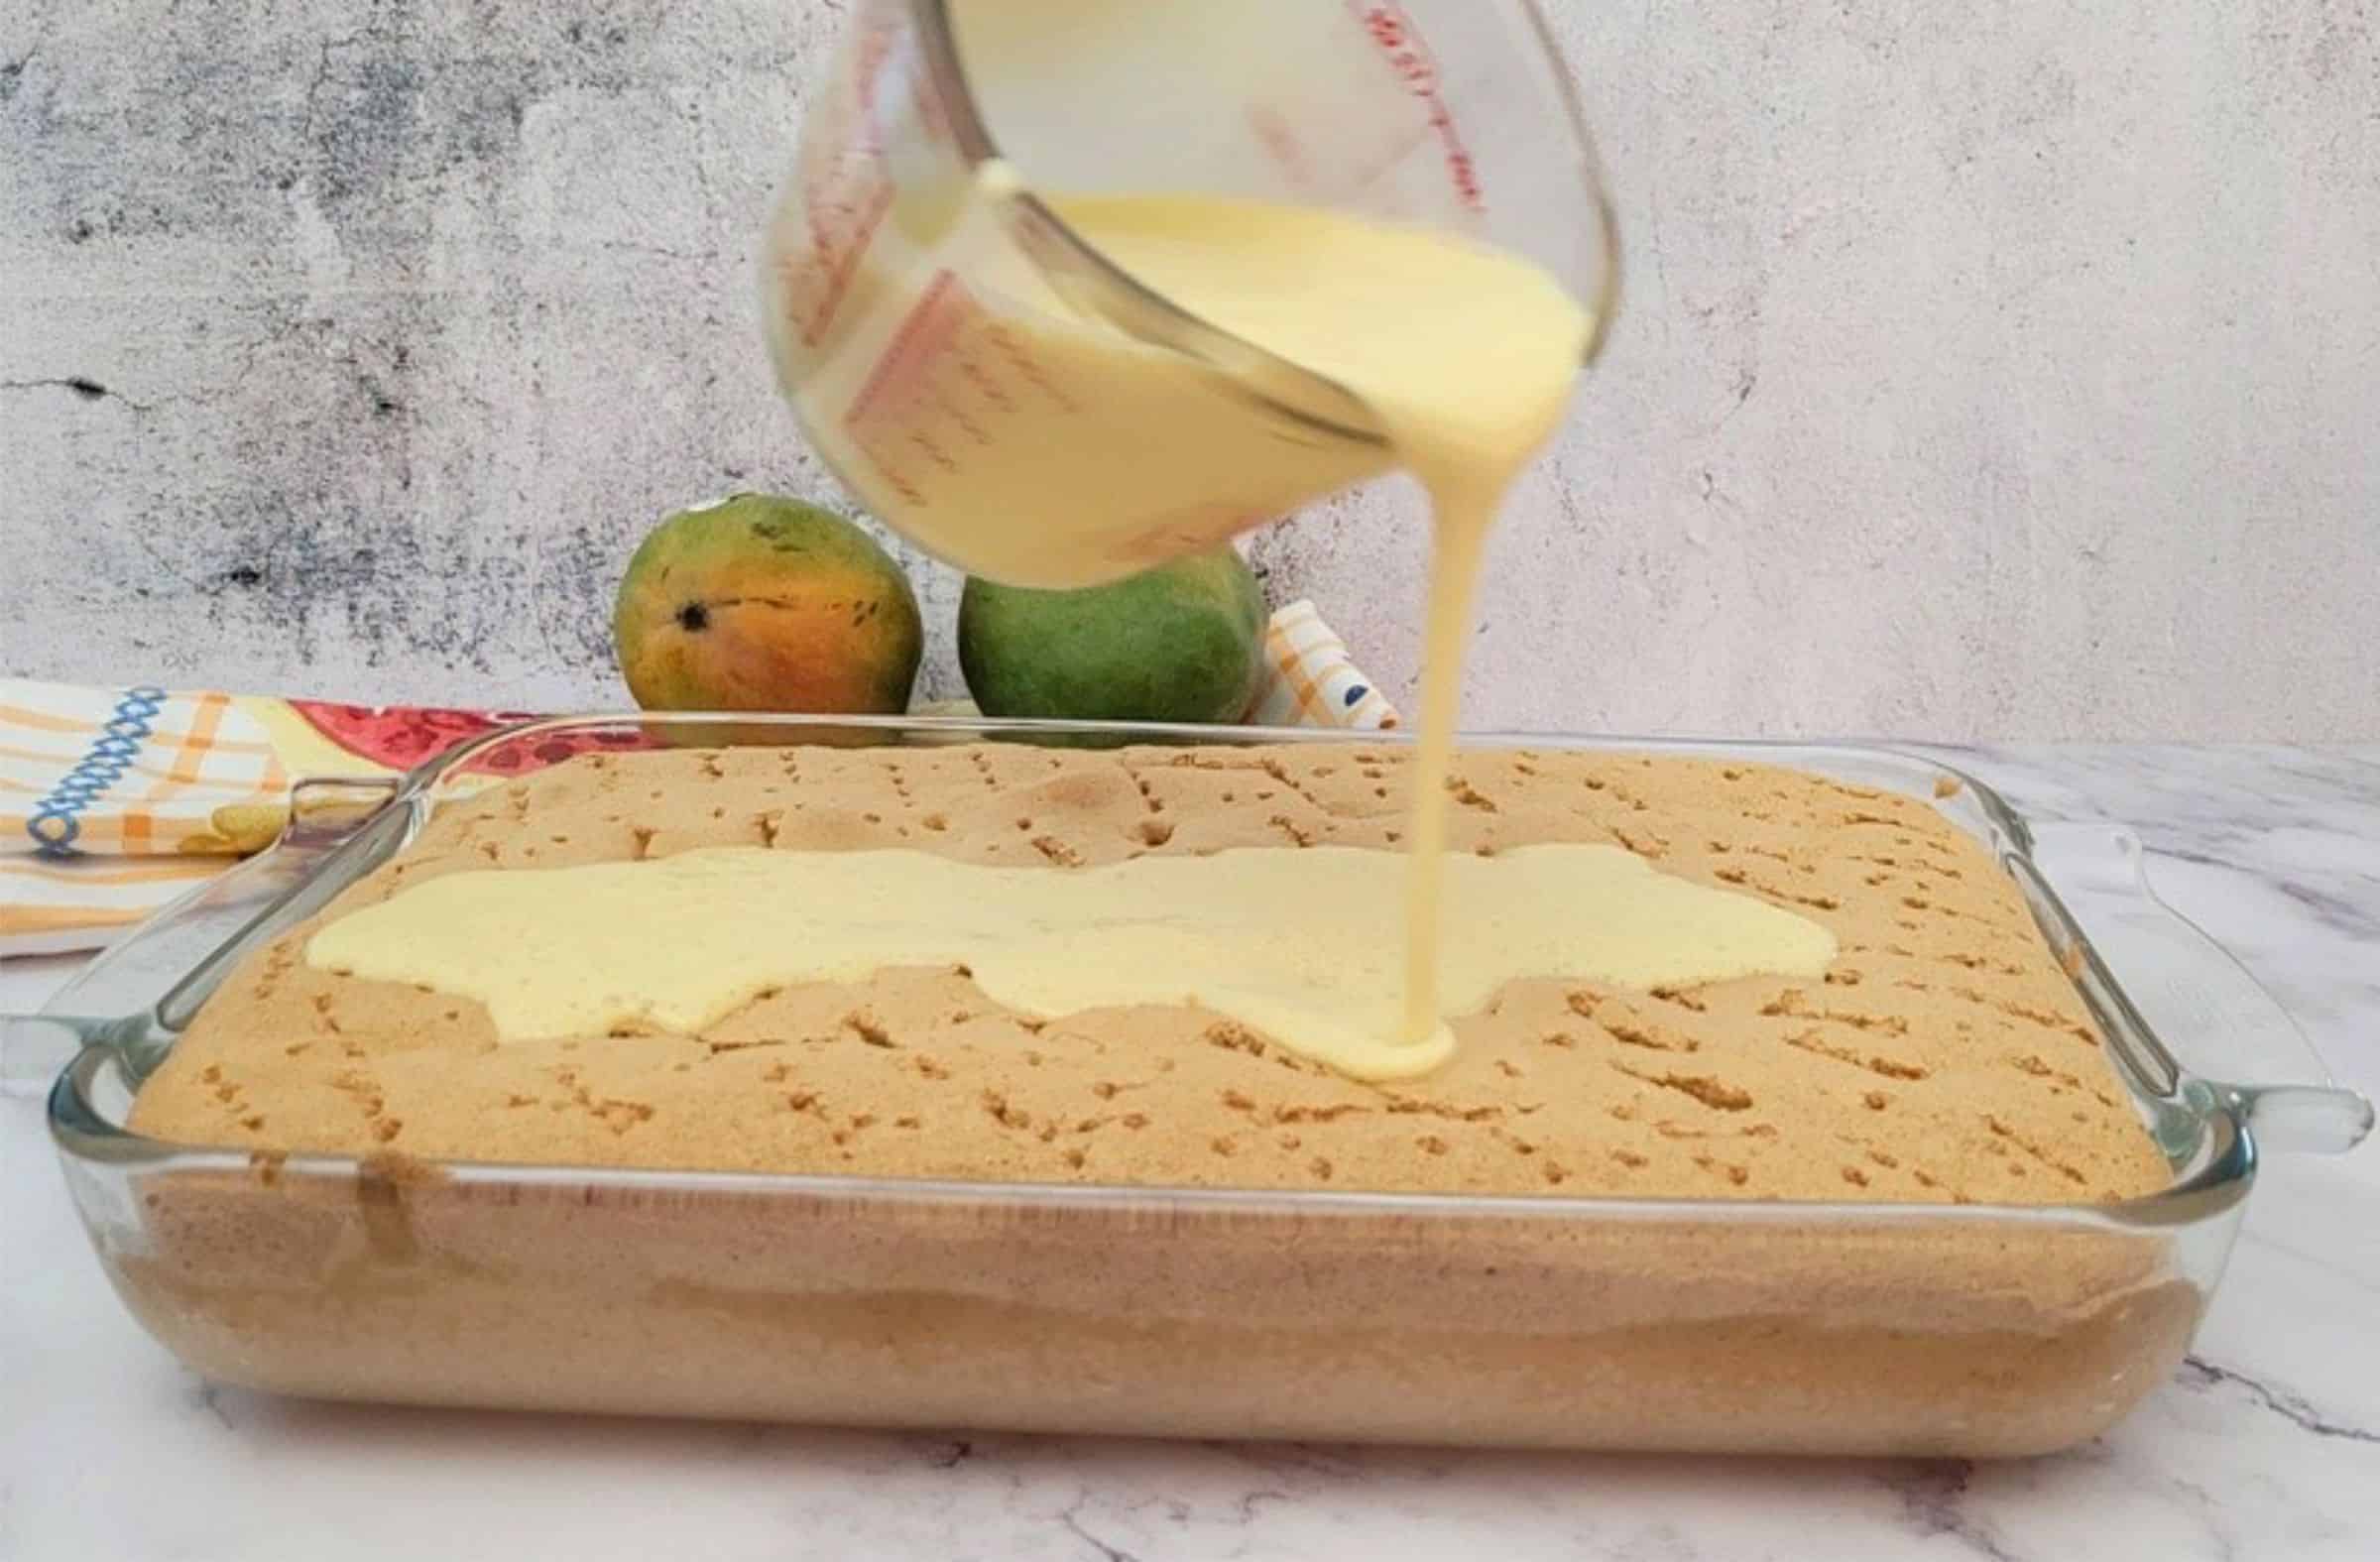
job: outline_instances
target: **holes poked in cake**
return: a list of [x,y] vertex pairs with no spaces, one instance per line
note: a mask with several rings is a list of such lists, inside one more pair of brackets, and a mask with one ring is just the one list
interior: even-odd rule
[[1253,761],[1263,775],[1306,806],[1326,814],[1334,812],[1333,806],[1313,789],[1316,784],[1325,783],[1337,772],[1335,767],[1314,765],[1308,761],[1286,757],[1258,756]]
[[1784,1037],[1786,1045],[1884,1077],[1910,1082],[1928,1079],[1930,1071],[1923,1066],[1870,1051],[1827,1040],[1819,1029],[1813,1027]]
[[1565,995],[1570,1011],[1593,1023],[1618,1045],[1663,1052],[1692,1053],[1700,1048],[1700,1042],[1693,1036],[1638,1013],[1627,1000],[1587,989],[1574,989]]
[[1354,1102],[1323,1104],[1284,1104],[1274,1106],[1269,1114],[1275,1124],[1327,1124],[1349,1117],[1373,1115],[1379,1109]]
[[1786,988],[1758,1012],[1768,1018],[1782,1017],[1811,1020],[1898,1036],[1906,1035],[1910,1027],[1907,1016],[1894,1014],[1873,1014],[1862,1011],[1811,1007],[1804,991],[1798,988]]
[[346,1097],[368,1123],[381,1117],[385,1109],[385,1096],[376,1078],[361,1068],[349,1068],[331,1077],[329,1084],[333,1090]]
[[1955,986],[1949,989],[1951,996],[1967,1003],[1988,1008],[2006,1017],[2070,1036],[2095,1048],[2100,1044],[2097,1032],[2075,1016],[2017,1000],[1990,995],[1970,986]]
[[207,1086],[209,1093],[218,1104],[237,1110],[245,1087],[239,1083],[227,1077],[219,1065],[209,1065],[200,1075],[201,1083]]
[[1536,1109],[1529,1106],[1494,1104],[1462,1104],[1454,1102],[1400,1095],[1390,1092],[1390,1102],[1386,1109],[1391,1116],[1427,1116],[1455,1123],[1476,1124],[1500,1122],[1514,1111],[1524,1115]]
[[1988,1114],[1982,1119],[1986,1128],[1998,1143],[2011,1144],[2038,1163],[2054,1171],[2076,1185],[2088,1187],[2090,1179],[2081,1168],[2055,1154],[2040,1141],[2021,1132],[1995,1115]]
[[1707,1154],[1697,1154],[1691,1158],[1694,1164],[1705,1171],[1722,1178],[1732,1186],[1742,1186],[1750,1180],[1750,1167],[1741,1163],[1727,1162]]
[[280,984],[298,964],[299,959],[299,945],[286,940],[272,945],[263,958],[261,975],[256,985],[256,996],[261,1000],[272,998]]
[[[771,839],[772,827],[764,821],[767,816],[719,806],[688,817],[674,817],[647,829],[638,854],[643,859],[664,858],[697,849],[731,846],[767,847],[775,843]],[[781,821],[775,830],[781,832]]]
[[1051,769],[1050,756],[1027,745],[1004,744],[978,744],[962,750],[979,783],[987,790],[1005,791],[1029,784],[1046,777]]
[[1483,812],[1493,813],[1501,811],[1494,800],[1477,787],[1465,777],[1458,775],[1447,777],[1446,788],[1451,798],[1458,806]]
[[1045,862],[1060,868],[1078,868],[1086,865],[1087,859],[1083,853],[1053,834],[1041,834],[1033,837],[1029,843],[1033,849]]
[[1140,773],[1138,790],[1145,811],[1163,811],[1185,821],[1220,818],[1228,819],[1242,792],[1250,789],[1247,775],[1194,767],[1163,767]]
[[2084,1087],[2080,1077],[2071,1072],[2056,1068],[2037,1054],[2025,1054],[2007,1059],[2010,1066],[2027,1075],[2056,1081],[2058,1086],[2068,1090],[2079,1090]]
[[1033,1124],[1031,1113],[1013,1105],[1006,1092],[998,1089],[988,1088],[979,1093],[978,1104],[984,1114],[1005,1129],[1019,1131],[1029,1130]]
[[1820,892],[1807,892],[1778,884],[1766,874],[1756,874],[1742,864],[1730,864],[1712,869],[1713,877],[1724,883],[1758,896],[1773,903],[1832,912],[1843,909],[1840,897]]
[[1274,1046],[1250,1027],[1233,1021],[1221,1021],[1208,1025],[1201,1036],[1207,1044],[1224,1050],[1244,1053],[1254,1058],[1267,1058],[1292,1072],[1309,1072],[1321,1067],[1303,1060],[1285,1049]]
[[1613,843],[1641,858],[1651,861],[1664,861],[1669,854],[1670,842],[1667,837],[1648,831],[1628,829],[1615,825],[1608,827],[1607,832]]
[[1283,812],[1274,812],[1268,818],[1266,826],[1286,839],[1288,843],[1298,848],[1306,848],[1317,844],[1327,838],[1327,824],[1320,827],[1302,822]]
[[1715,1111],[1732,1113],[1749,1110],[1755,1103],[1749,1091],[1712,1075],[1642,1069],[1613,1058],[1606,1065],[1613,1070],[1643,1083],[1682,1094]]

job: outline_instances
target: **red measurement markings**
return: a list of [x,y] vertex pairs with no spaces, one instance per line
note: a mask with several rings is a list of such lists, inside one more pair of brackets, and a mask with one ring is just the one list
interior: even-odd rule
[[847,295],[854,272],[892,200],[892,188],[885,167],[884,139],[877,117],[877,92],[886,67],[905,43],[906,21],[894,19],[870,22],[855,33],[851,47],[852,72],[848,97],[830,97],[805,139],[800,179],[806,243],[781,259],[781,295],[806,346],[817,346]]
[[904,437],[904,443],[923,457],[939,471],[948,474],[957,471],[957,463],[940,441],[929,431],[922,429],[912,429]]
[[1017,374],[1049,398],[1051,402],[1067,413],[1080,413],[1080,405],[1051,379],[1033,356],[1027,343],[1016,331],[995,320],[983,331],[984,338]]
[[1311,189],[1313,181],[1304,149],[1294,132],[1278,111],[1263,103],[1251,103],[1246,111],[1252,133],[1293,189]]
[[1484,197],[1475,160],[1467,149],[1453,115],[1440,90],[1439,68],[1426,43],[1400,6],[1375,0],[1345,0],[1347,10],[1362,24],[1386,62],[1411,94],[1423,102],[1429,124],[1439,138],[1451,182],[1466,208],[1484,211]]
[[[927,498],[909,472],[909,451],[943,473],[955,472],[958,465],[947,449],[917,420],[931,392],[930,376],[961,331],[981,313],[974,300],[950,271],[939,272],[899,326],[844,416],[842,426],[905,502],[922,507]],[[964,421],[961,426],[987,443],[979,428]],[[931,403],[946,407],[946,398],[934,395]]]
[[976,447],[988,447],[992,441],[989,431],[948,394],[938,392],[933,401],[933,408],[960,429]]
[[896,14],[891,17],[879,15],[857,24],[852,47],[854,98],[863,117],[872,116],[875,109],[876,89],[885,66],[903,41],[907,30],[906,20]]
[[860,258],[891,203],[892,189],[879,171],[838,170],[804,190],[804,212],[808,226],[807,247],[789,254],[784,263],[787,305],[798,320],[804,345],[816,347],[845,298]]
[[973,354],[962,354],[955,366],[958,374],[996,410],[1005,413],[1012,410],[1014,404],[1010,395]]

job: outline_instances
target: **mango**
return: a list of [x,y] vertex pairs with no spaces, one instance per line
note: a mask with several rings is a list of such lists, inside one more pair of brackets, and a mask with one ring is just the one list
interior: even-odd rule
[[1035,590],[970,578],[963,589],[958,625],[958,652],[968,690],[989,716],[1230,724],[1245,718],[1258,693],[1266,614],[1259,584],[1238,553],[1229,545],[1152,568],[1115,583],[1075,590]]
[[612,623],[620,667],[638,704],[648,710],[766,711],[834,714],[905,713],[922,654],[922,622],[913,589],[894,558],[859,526],[826,510],[790,498],[742,493],[722,502],[672,515],[646,540],[627,566]]

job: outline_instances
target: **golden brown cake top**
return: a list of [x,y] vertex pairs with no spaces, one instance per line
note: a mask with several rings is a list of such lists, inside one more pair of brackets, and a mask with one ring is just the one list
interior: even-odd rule
[[[1744,980],[1652,993],[1547,981],[1515,982],[1483,1012],[1458,1021],[1454,1061],[1424,1078],[1368,1086],[1339,1076],[1220,1018],[1183,1007],[1111,1009],[1040,1022],[1000,1011],[958,971],[909,969],[772,993],[695,1033],[500,1041],[475,1001],[308,968],[302,925],[259,953],[213,997],[135,1106],[134,1127],[165,1139],[281,1150],[399,1151],[417,1157],[1056,1181],[1429,1191],[2020,1202],[2103,1201],[2147,1194],[2169,1180],[2071,984],[1987,851],[1924,802],[1769,767],[1665,758],[1516,752],[1465,755],[1454,780],[1456,848],[1474,852],[1547,841],[1614,843],[1685,879],[1760,897],[1827,925],[1842,951],[1821,981]],[[443,873],[633,859],[727,843],[827,851],[903,846],[976,862],[1050,868],[1256,845],[1398,847],[1404,824],[1399,751],[1336,745],[1094,752],[991,744],[917,749],[744,749],[588,756],[442,811],[413,847],[349,892],[324,916]]]

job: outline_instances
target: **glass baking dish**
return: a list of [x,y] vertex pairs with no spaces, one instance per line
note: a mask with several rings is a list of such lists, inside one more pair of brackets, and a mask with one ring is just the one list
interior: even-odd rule
[[2174,1173],[2162,1193],[2120,1204],[2024,1206],[1465,1196],[1036,1185],[258,1154],[157,1141],[124,1128],[134,1091],[233,965],[406,846],[444,798],[589,748],[743,745],[1351,743],[1343,732],[741,716],[567,718],[501,731],[394,782],[308,782],[280,844],[160,914],[5,1037],[11,1074],[62,1060],[49,1109],[70,1191],[108,1277],[143,1325],[191,1368],[221,1382],[298,1395],[399,1402],[934,1427],[1674,1450],[2001,1456],[2051,1451],[2103,1431],[2175,1368],[2224,1263],[2263,1149],[2351,1147],[2371,1126],[2369,1103],[2328,1083],[2284,1016],[2223,953],[2148,894],[2131,838],[2105,825],[2028,826],[1987,788],[1940,765],[1876,748],[1517,737],[1467,739],[1468,747],[1618,751],[1772,763],[1925,799],[1987,846],[2016,882],[2108,1040],[2108,1053]]

